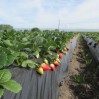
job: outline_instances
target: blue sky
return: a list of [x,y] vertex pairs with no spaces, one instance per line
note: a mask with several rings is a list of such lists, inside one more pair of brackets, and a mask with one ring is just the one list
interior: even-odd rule
[[60,20],[60,29],[95,29],[99,29],[99,0],[0,0],[0,24],[9,24],[15,27],[16,28],[31,28],[35,27],[44,28],[57,28],[59,20]]

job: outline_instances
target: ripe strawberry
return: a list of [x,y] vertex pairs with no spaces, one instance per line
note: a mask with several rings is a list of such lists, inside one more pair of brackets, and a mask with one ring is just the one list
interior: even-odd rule
[[60,63],[58,61],[54,61],[54,65],[56,66],[60,66]]
[[48,60],[46,59],[44,59],[44,61],[47,65],[48,64]]
[[43,63],[42,62],[41,67],[42,67],[44,71],[52,69],[47,65],[48,64]]
[[37,70],[38,73],[42,75],[43,74],[44,74],[43,68],[41,67],[40,66]]
[[67,46],[66,50],[69,51],[70,50]]
[[60,60],[63,56],[62,53],[60,53],[59,56]]
[[54,71],[56,70],[54,69],[56,69],[54,64],[50,64],[51,70]]

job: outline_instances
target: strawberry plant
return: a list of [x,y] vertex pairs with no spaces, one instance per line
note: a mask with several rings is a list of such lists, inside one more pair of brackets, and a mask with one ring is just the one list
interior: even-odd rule
[[22,89],[21,85],[19,84],[15,81],[11,79],[11,75],[12,76],[9,70],[3,69],[4,70],[0,70],[0,97],[3,95],[4,91],[4,89],[6,89],[12,92],[17,93]]
[[74,81],[79,84],[83,84],[85,81],[85,77],[82,75],[75,75],[74,77]]
[[[28,30],[20,31],[10,30],[12,31],[3,32],[0,37],[0,46],[5,49],[7,50],[7,51],[3,52],[2,50],[1,52],[5,58],[4,62],[5,60],[6,62],[7,58],[8,54],[7,54],[8,50],[9,50],[10,54],[9,55],[10,58],[7,59],[10,59],[11,61],[11,57],[13,59],[8,65],[12,64],[13,63],[19,66],[26,67],[30,67],[34,68],[36,63],[35,62],[37,61],[35,61],[34,57],[37,58],[38,61],[40,58],[45,59],[45,58],[48,59],[49,63],[54,62],[52,61],[56,60],[60,61],[59,60],[57,57],[57,54],[60,53],[66,53],[66,43],[77,33],[67,33],[63,31],[55,31],[57,30],[49,31],[50,30],[44,31],[30,31]],[[28,58],[31,56],[33,56],[33,59],[31,60]],[[5,65],[7,64],[3,64],[3,62],[2,62],[1,66]],[[62,54],[61,56],[58,57],[60,58],[62,58]],[[34,61],[33,60],[34,58]],[[33,66],[30,66],[31,65]]]

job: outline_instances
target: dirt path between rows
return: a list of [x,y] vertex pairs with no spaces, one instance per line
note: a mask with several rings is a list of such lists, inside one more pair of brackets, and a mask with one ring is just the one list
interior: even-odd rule
[[[91,97],[91,93],[84,93],[84,95],[87,95],[83,98],[79,96],[79,92],[80,94],[82,90],[82,92],[86,90],[84,89],[80,89],[84,87],[80,86],[78,88],[72,78],[73,77],[76,75],[78,75],[83,71],[86,66],[86,65],[83,61],[82,63],[82,58],[80,54],[81,53],[81,49],[84,47],[80,42],[79,44],[79,40],[77,44],[77,45],[74,51],[71,62],[69,68],[69,72],[68,77],[65,77],[63,81],[62,80],[61,85],[59,89],[60,89],[59,99],[99,99],[99,98],[85,98],[85,97],[89,97],[90,96]],[[76,90],[77,89],[76,91],[74,87],[76,86]],[[77,91],[77,96],[75,93]],[[90,88],[90,86],[87,87]],[[89,96],[87,96],[88,94]],[[99,92],[98,93],[99,95]]]
[[77,55],[79,52],[79,48],[80,46],[78,42],[77,45],[74,51],[74,53],[72,57],[72,60],[69,67],[69,72],[68,77],[65,78],[62,82],[62,86],[60,88],[60,94],[59,99],[74,99],[75,96],[74,96],[73,92],[70,88],[71,82],[72,84],[70,77],[73,75],[75,75],[79,73],[80,72],[78,72],[80,68],[80,64],[82,64],[77,60],[81,58]]

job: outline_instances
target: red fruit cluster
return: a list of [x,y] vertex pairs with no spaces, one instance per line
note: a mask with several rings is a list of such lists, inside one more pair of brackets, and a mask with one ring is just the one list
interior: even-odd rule
[[[59,61],[55,60],[54,63],[53,63],[49,65],[45,63],[42,63],[38,69],[37,68],[37,72],[41,75],[45,73],[43,72],[46,71],[50,70],[55,71],[56,69],[56,67],[60,66],[60,65]],[[61,53],[59,54],[59,58],[62,58],[63,57]]]

